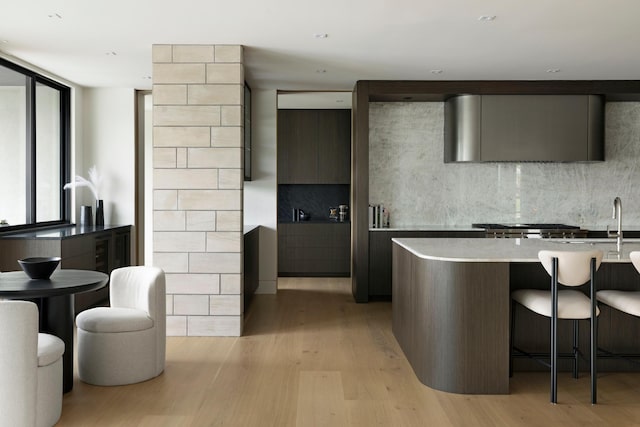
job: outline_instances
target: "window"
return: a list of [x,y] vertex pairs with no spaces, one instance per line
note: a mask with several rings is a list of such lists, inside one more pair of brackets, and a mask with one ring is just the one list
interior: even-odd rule
[[0,58],[0,231],[17,229],[35,226],[61,224],[69,221],[69,197],[61,188],[69,179],[69,157],[70,89],[45,77]]

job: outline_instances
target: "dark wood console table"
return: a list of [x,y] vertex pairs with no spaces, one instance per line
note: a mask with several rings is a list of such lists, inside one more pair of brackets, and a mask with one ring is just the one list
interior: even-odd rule
[[[13,271],[20,270],[17,260],[21,258],[39,256],[45,257],[56,256],[61,257],[61,269],[70,269],[93,270],[109,274],[113,269],[131,265],[131,226],[125,225],[85,226],[73,225],[67,225],[49,228],[28,230],[16,232],[0,234],[0,271]],[[95,291],[82,293],[74,297],[75,315],[83,310],[108,301],[108,285]]]

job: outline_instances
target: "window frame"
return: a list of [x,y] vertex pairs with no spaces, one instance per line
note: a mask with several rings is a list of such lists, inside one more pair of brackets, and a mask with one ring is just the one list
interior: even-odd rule
[[[26,147],[26,166],[25,170],[26,178],[25,192],[26,196],[26,209],[25,224],[12,225],[0,227],[0,235],[8,232],[70,224],[71,202],[71,195],[62,186],[70,180],[71,135],[71,88],[45,76],[0,57],[0,65],[26,76],[25,94],[26,114],[25,118],[26,130],[24,143]],[[60,211],[58,220],[37,222],[36,201],[36,117],[36,88],[38,84],[43,85],[58,91],[60,95],[59,111],[60,117],[60,149],[59,174],[60,181],[59,198]]]

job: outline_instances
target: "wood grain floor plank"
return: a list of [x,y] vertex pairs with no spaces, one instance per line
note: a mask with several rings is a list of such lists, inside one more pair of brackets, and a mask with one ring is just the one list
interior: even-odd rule
[[549,404],[549,374],[545,372],[516,372],[510,383],[511,394],[496,396],[451,394],[430,389],[418,381],[391,332],[391,304],[387,302],[353,303],[350,280],[342,278],[288,278],[280,280],[278,295],[256,295],[246,312],[244,337],[168,337],[167,342],[167,361],[165,373],[153,380],[124,387],[99,387],[87,385],[75,379],[73,392],[64,395],[62,417],[57,426],[137,426],[198,427],[202,426],[277,427],[320,426],[443,426],[527,426],[640,426],[640,373],[600,373],[599,378],[599,404],[589,404],[589,378],[586,374],[576,381],[564,372],[559,375],[558,405]]
[[342,384],[341,374],[337,371],[301,371],[299,377],[298,397],[296,411],[296,426],[303,427],[329,427],[345,425],[349,425]]

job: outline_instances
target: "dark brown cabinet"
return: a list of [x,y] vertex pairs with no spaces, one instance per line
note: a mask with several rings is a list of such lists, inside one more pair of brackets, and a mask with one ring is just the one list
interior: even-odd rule
[[249,305],[259,285],[259,245],[260,225],[248,231],[245,231],[243,238],[244,250],[243,264],[244,270],[244,298],[243,296],[245,310]]
[[325,184],[350,184],[350,153],[351,121],[350,110],[322,110],[318,112],[318,183]]
[[278,110],[278,154],[277,158],[278,183],[289,184],[317,184],[318,169],[317,154],[318,149],[317,124],[317,116],[312,110]]
[[368,295],[370,299],[390,299],[392,292],[392,238],[440,238],[448,237],[467,238],[485,238],[484,231],[447,231],[393,230],[383,231],[383,230],[369,232],[369,272]]
[[278,184],[350,184],[350,161],[351,117],[350,110],[283,110],[278,110]]
[[[80,269],[100,271],[109,274],[113,269],[131,265],[131,226],[82,227],[76,226],[68,226],[49,229],[16,233],[5,235],[0,238],[0,271],[12,271],[20,269],[16,259],[34,256],[57,256],[62,257],[60,267],[66,269]],[[98,290],[75,295],[75,312],[77,313],[85,309],[108,301],[108,286]]]
[[[349,201],[348,191],[351,177],[351,110],[281,109],[278,113],[278,150],[277,159],[279,192],[278,197],[278,274],[282,276],[350,276],[350,224],[328,221],[329,208]],[[300,208],[311,214],[312,222],[292,222],[291,208]]]
[[278,273],[282,276],[350,276],[350,224],[346,223],[281,223],[278,227]]

